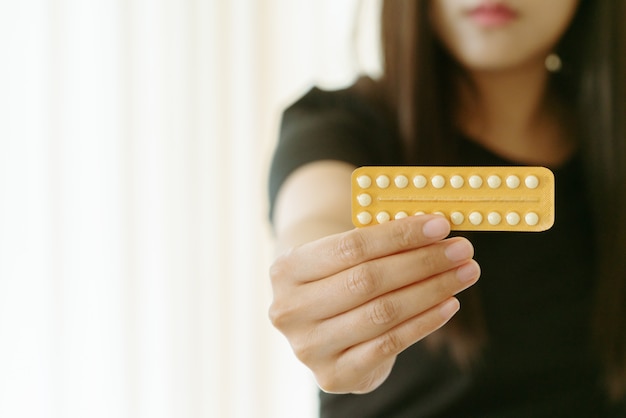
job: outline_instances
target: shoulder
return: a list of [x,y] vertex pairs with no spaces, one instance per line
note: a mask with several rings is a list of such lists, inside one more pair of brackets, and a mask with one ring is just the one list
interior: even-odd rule
[[[326,90],[314,87],[286,108],[282,116],[277,152],[279,155],[284,147],[290,151],[290,158],[294,158],[298,153],[345,161],[358,165],[391,163],[399,150],[394,127],[381,101],[377,100],[372,88],[375,84],[369,79],[361,79],[346,89]],[[384,159],[380,161],[371,161],[372,157]]]
[[286,179],[297,169],[307,164],[320,161],[339,161],[353,166],[372,165],[393,165],[400,161],[401,149],[392,124],[380,101],[376,100],[369,87],[376,85],[371,81],[361,80],[347,88],[335,90],[326,90],[314,87],[286,108],[282,116],[278,143],[274,151],[270,173],[270,202],[273,203],[278,191]]
[[293,122],[293,119],[304,118],[327,118],[338,117],[351,118],[362,123],[377,124],[382,127],[390,128],[389,120],[382,104],[375,92],[375,82],[368,78],[362,78],[350,86],[342,89],[328,90],[314,87],[286,108],[283,115],[283,124]]

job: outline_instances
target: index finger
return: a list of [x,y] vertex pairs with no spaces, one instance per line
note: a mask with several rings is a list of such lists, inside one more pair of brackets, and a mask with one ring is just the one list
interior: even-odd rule
[[420,215],[397,220],[383,224],[353,230],[321,239],[292,249],[284,260],[286,264],[281,267],[289,269],[291,279],[304,283],[318,280],[362,263],[385,256],[414,249],[431,244],[446,237],[450,231],[450,224],[444,217],[435,215]]

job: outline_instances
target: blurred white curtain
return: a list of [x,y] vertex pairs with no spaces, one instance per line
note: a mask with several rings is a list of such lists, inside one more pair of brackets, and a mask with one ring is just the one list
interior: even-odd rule
[[[316,415],[315,387],[307,371],[294,359],[285,340],[271,328],[266,314],[271,298],[267,270],[272,257],[271,231],[267,220],[266,177],[282,107],[316,83],[332,87],[348,83],[360,69],[376,72],[376,51],[366,48],[365,61],[357,62],[350,51],[355,0],[24,0],[0,2],[0,311],[0,417],[85,418],[305,417]],[[376,2],[365,2],[371,21],[375,21]]]

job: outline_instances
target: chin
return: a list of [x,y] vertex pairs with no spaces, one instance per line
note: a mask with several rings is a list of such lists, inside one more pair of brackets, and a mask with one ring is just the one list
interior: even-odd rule
[[461,57],[457,60],[461,66],[468,71],[487,71],[491,72],[498,71],[508,71],[524,67],[524,62],[517,57],[513,57],[502,54],[481,54],[481,55]]

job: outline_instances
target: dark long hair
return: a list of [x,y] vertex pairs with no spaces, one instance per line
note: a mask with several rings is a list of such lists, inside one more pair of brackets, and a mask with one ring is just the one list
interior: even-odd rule
[[[553,79],[551,86],[564,102],[572,104],[571,112],[580,125],[580,150],[589,184],[588,194],[591,198],[595,239],[594,245],[597,264],[596,296],[593,323],[593,340],[597,342],[598,354],[605,367],[609,391],[615,398],[626,394],[626,7],[623,1],[600,1],[582,0],[570,27],[556,48],[564,63],[564,70]],[[454,126],[449,122],[453,111],[454,94],[450,80],[460,70],[439,44],[429,22],[427,1],[405,0],[384,0],[382,14],[382,36],[384,73],[378,84],[380,97],[393,116],[400,136],[405,144],[406,164],[446,163],[455,144]],[[458,360],[467,359],[476,348],[477,335],[484,335],[479,302],[475,295],[464,303],[465,308],[452,324],[436,336],[456,349]]]

